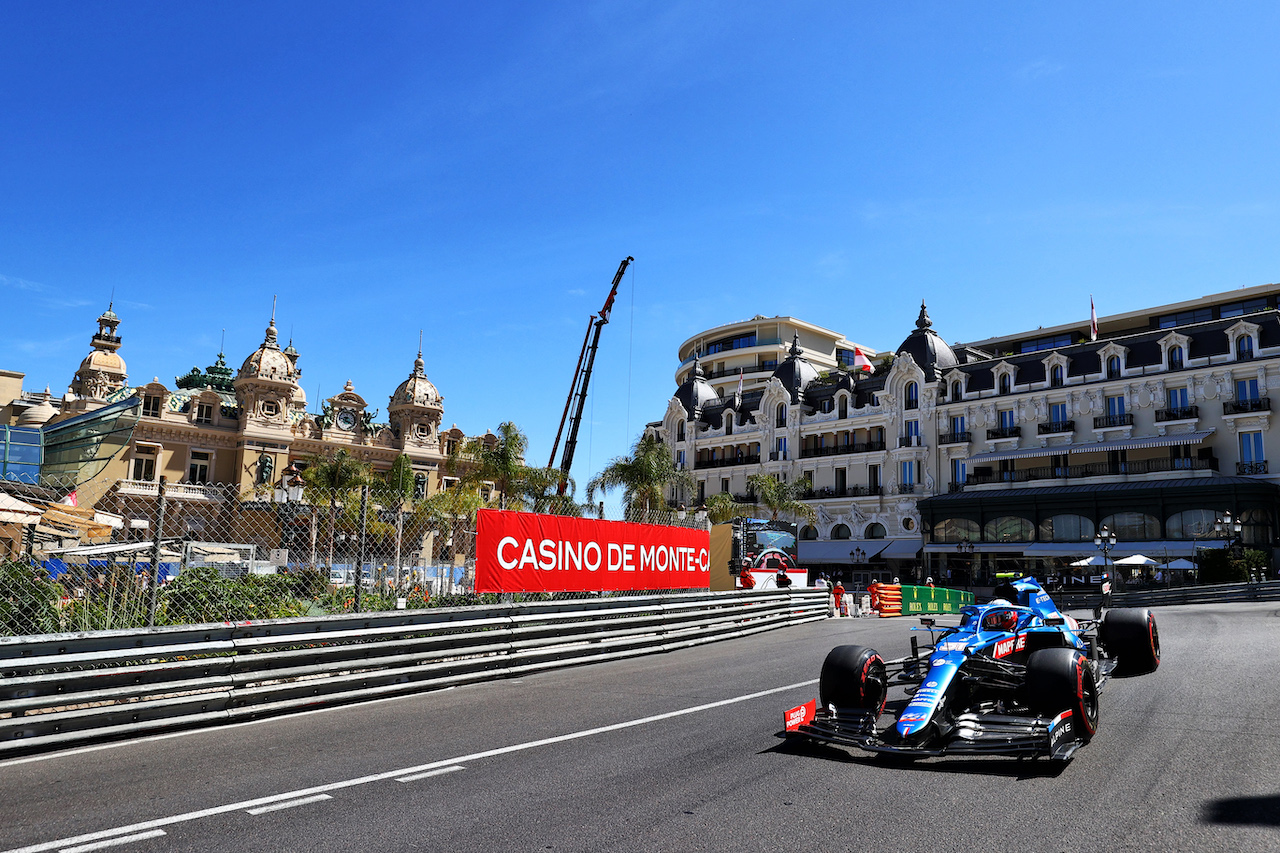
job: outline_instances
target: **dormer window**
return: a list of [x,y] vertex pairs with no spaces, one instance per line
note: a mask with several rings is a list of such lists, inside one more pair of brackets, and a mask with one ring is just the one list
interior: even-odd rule
[[677,441],[682,442],[686,440],[686,433],[685,422],[682,420],[677,423]]
[[1064,385],[1064,368],[1060,365],[1054,365],[1050,371],[1050,383],[1051,387],[1060,387]]
[[1006,373],[999,376],[998,387],[998,393],[1002,395],[1006,395],[1010,393],[1012,384],[1010,375]]
[[197,403],[194,419],[194,422],[198,424],[212,424],[213,420],[213,406],[209,403]]
[[1253,339],[1251,335],[1241,335],[1236,341],[1236,361],[1245,361],[1252,360],[1254,356]]
[[829,398],[821,400],[820,407],[821,414],[830,414],[834,409],[834,402]]
[[734,415],[732,411],[725,413],[724,422],[725,435],[728,436],[733,434],[734,424]]
[[1117,379],[1121,377],[1121,362],[1119,356],[1113,355],[1107,358],[1106,365],[1106,379]]
[[786,404],[778,404],[776,410],[775,427],[781,428],[786,426]]
[[909,409],[915,409],[919,407],[919,387],[917,382],[911,382],[906,385],[905,393],[904,408]]
[[962,383],[958,380],[951,383],[951,397],[952,401],[959,401],[962,397],[963,393],[962,388]]
[[157,418],[161,416],[162,404],[162,398],[158,395],[145,395],[143,399],[142,416]]
[[1184,349],[1180,346],[1172,346],[1168,352],[1168,370],[1179,370],[1183,369],[1184,363]]
[[843,419],[848,417],[848,409],[849,401],[847,397],[842,395],[839,399],[838,410],[838,417]]

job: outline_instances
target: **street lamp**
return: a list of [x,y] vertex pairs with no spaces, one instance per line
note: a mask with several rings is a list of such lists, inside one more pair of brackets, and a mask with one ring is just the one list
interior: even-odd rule
[[[1238,519],[1233,517],[1230,511],[1225,511],[1223,515],[1215,520],[1214,529],[1220,539],[1228,539],[1226,547],[1232,558],[1238,558],[1238,549],[1243,525]],[[1254,580],[1252,568],[1249,572],[1250,583]]]
[[1110,589],[1112,580],[1111,567],[1109,555],[1117,543],[1117,537],[1106,525],[1102,525],[1094,539],[1094,544],[1102,553],[1104,557],[1104,568],[1103,593],[1104,602],[1109,605],[1110,599]]
[[967,555],[968,559],[968,567],[966,570],[966,579],[965,586],[967,590],[972,580],[973,555],[975,548],[975,544],[966,537],[956,544],[957,556]]

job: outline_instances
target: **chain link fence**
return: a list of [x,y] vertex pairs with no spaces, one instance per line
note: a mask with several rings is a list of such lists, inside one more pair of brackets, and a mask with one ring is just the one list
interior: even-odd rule
[[[40,486],[8,490],[7,512],[0,516],[0,636],[6,636],[267,619],[499,603],[500,595],[475,593],[476,501],[443,493],[417,502],[389,496],[375,485],[343,489],[299,485],[289,489],[264,487],[245,493],[232,486],[123,480],[75,488],[44,480]],[[625,514],[616,520],[697,527],[705,523],[694,514],[663,509]],[[559,503],[560,513],[600,517],[603,508]],[[584,597],[592,593],[530,593],[515,600]]]

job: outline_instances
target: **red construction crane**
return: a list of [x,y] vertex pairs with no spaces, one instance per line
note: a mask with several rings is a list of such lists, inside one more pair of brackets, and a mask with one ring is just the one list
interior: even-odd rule
[[563,496],[566,491],[595,356],[603,326],[609,322],[609,317],[618,288],[628,266],[635,259],[629,256],[622,260],[612,283],[612,287],[601,311],[590,317],[559,429],[552,449],[548,467],[554,466],[556,454],[575,396],[577,400],[560,464],[561,476],[557,492]]

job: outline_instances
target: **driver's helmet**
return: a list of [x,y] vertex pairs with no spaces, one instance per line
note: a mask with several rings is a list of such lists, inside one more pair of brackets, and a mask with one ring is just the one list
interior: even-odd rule
[[983,630],[989,631],[1012,632],[1017,628],[1017,612],[1013,610],[1000,609],[988,612],[983,620]]

